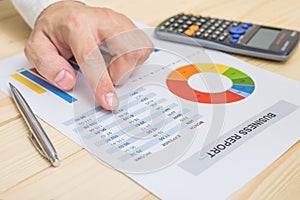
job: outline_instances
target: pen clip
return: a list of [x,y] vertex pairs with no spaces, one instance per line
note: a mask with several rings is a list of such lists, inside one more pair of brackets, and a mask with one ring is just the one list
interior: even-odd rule
[[45,154],[43,150],[35,138],[35,137],[31,132],[28,136],[31,141],[35,147],[39,152],[39,153],[45,157],[46,158],[48,158],[46,154]]

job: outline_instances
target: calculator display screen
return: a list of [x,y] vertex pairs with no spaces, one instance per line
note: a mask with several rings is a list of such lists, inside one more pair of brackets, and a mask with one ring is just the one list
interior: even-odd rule
[[264,28],[260,28],[256,33],[249,41],[247,44],[249,46],[264,49],[268,49],[271,45],[272,43],[280,32],[280,30],[274,29]]

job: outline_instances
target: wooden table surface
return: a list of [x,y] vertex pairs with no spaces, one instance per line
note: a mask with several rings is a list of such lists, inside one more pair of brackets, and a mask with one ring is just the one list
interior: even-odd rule
[[[44,159],[37,152],[27,137],[28,129],[12,101],[11,98],[0,92],[0,200],[15,199],[145,199],[156,199],[158,198],[124,175],[102,164],[79,146],[45,123],[42,123],[56,147],[62,162],[60,167],[54,168]],[[134,0],[118,1],[90,0],[92,5],[109,7],[125,14],[134,19],[147,25],[154,26],[167,17],[180,12],[192,13],[221,18],[237,20],[293,29],[300,31],[300,0],[253,0],[249,1],[235,0],[196,0],[192,1],[176,0],[160,0],[142,1]],[[240,189],[232,194],[228,199],[300,199],[300,142],[298,142],[277,160]],[[0,0],[0,60],[22,52],[26,41],[31,31],[14,9],[9,0]],[[254,65],[296,80],[300,81],[300,47],[298,47],[290,59],[285,62],[275,62],[247,57],[234,55],[239,58]]]

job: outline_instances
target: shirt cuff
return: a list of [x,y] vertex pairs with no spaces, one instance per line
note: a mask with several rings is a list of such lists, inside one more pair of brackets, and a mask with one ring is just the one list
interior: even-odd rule
[[[35,23],[37,19],[44,9],[53,4],[57,2],[60,2],[64,0],[12,0],[12,2],[15,7],[20,14],[28,25],[32,28],[33,28]],[[79,2],[86,3],[86,1],[84,0],[76,0]]]

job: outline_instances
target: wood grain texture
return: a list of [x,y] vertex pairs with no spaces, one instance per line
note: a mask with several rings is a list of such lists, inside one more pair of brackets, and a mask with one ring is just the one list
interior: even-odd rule
[[[52,168],[48,162],[39,155],[27,138],[28,129],[10,98],[0,91],[0,200],[17,199],[137,199],[149,200],[158,198],[124,175],[108,167],[100,162],[76,144],[47,124],[42,123],[57,149],[59,155],[62,160],[60,168]],[[296,0],[256,0],[250,1],[230,0],[199,0],[195,1],[173,0],[158,0],[146,1],[130,0],[122,1],[90,0],[91,5],[108,7],[120,12],[140,22],[154,27],[162,20],[174,14],[181,12],[197,13],[208,16],[252,22],[267,25],[271,25],[300,30],[300,3]],[[300,141],[276,161],[227,199],[300,199]],[[14,9],[9,0],[0,0],[0,59],[7,58],[23,51],[27,39],[30,33],[30,29]],[[233,55],[243,60],[264,69],[277,73],[295,80],[300,81],[300,48],[298,47],[291,58],[285,62],[276,62],[242,56]]]
[[0,19],[10,18],[11,16],[16,15],[17,15],[17,11],[14,8],[11,1],[9,0],[0,0],[0,8],[1,10],[0,15]]
[[234,200],[243,199],[274,199],[278,200],[283,199],[299,199],[300,195],[300,158],[300,142],[298,142],[285,153],[278,159],[269,167],[256,176],[254,179],[249,182],[242,188],[237,191],[228,198]]

